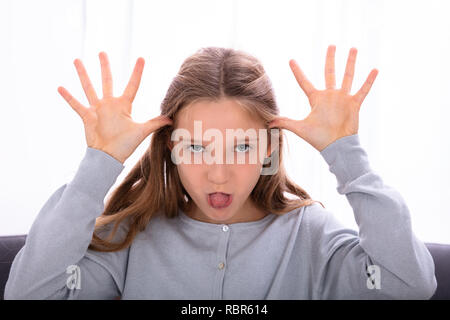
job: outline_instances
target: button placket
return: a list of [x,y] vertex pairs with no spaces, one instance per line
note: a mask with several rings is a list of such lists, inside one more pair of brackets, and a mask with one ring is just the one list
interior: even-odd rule
[[226,233],[224,243],[225,244],[223,248],[224,249],[222,253],[221,251],[221,255],[220,259],[221,259],[218,264],[218,268],[219,270],[223,270],[225,268],[226,262],[226,252],[228,245],[229,233],[229,229],[228,225],[223,225],[222,228],[222,232],[225,233]]
[[228,225],[223,225],[218,229],[221,234],[220,237],[220,243],[218,249],[217,258],[216,263],[217,273],[215,278],[216,280],[214,288],[214,299],[222,299],[223,293],[223,281],[225,273],[226,263],[227,263],[226,258],[230,233],[230,229]]
[[[218,269],[220,270],[224,269],[225,265],[225,256],[223,260],[224,261],[221,261],[218,265]],[[222,227],[222,231],[224,232],[228,232],[229,228],[227,225],[223,225]],[[228,238],[227,236],[227,240],[228,242]],[[226,256],[226,253],[225,254]]]

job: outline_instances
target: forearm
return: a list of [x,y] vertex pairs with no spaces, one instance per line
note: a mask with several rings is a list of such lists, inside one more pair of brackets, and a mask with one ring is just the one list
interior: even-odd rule
[[29,298],[44,299],[65,288],[68,277],[67,268],[72,265],[76,266],[85,255],[92,238],[96,218],[102,213],[104,206],[103,200],[108,191],[124,167],[118,162],[104,161],[105,154],[97,150],[88,148],[86,153],[74,178],[71,182],[59,188],[49,199],[40,211],[27,236],[26,243],[14,259],[5,291],[5,298]]
[[410,212],[402,196],[394,189],[384,184],[380,176],[375,173],[370,167],[367,155],[360,144],[358,134],[342,138],[321,152],[330,167],[330,171],[336,175],[338,184],[337,191],[341,194],[345,194],[354,212],[355,219],[359,229],[359,245],[375,264],[390,272],[403,282],[407,286],[413,290],[434,291],[436,286],[436,281],[434,275],[434,262],[424,243],[415,236],[412,229]]

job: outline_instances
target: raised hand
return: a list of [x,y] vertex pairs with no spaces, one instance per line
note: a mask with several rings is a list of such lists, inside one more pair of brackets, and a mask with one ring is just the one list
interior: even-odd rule
[[356,48],[351,48],[349,54],[343,79],[341,88],[336,90],[335,69],[335,45],[330,45],[327,51],[325,69],[325,76],[326,90],[317,90],[306,77],[295,60],[290,60],[289,64],[298,83],[307,96],[312,110],[304,120],[295,120],[285,117],[278,117],[269,123],[269,128],[277,127],[286,129],[291,131],[306,141],[319,151],[321,151],[330,144],[340,138],[358,133],[359,117],[359,112],[361,105],[368,93],[378,73],[378,69],[373,69],[360,89],[354,96],[350,94],[354,73],[357,50]]
[[87,97],[90,107],[86,108],[63,87],[58,87],[58,91],[61,95],[81,118],[84,123],[87,146],[93,148],[103,151],[107,153],[122,163],[130,156],[147,136],[159,128],[173,123],[169,117],[161,115],[142,123],[134,122],[131,117],[132,103],[139,87],[143,69],[145,62],[143,58],[138,58],[130,79],[122,95],[118,97],[113,97],[113,85],[111,72],[109,62],[106,53],[100,51],[99,56],[101,67],[103,96],[101,100],[98,98],[81,60],[75,58],[74,63],[84,91]]

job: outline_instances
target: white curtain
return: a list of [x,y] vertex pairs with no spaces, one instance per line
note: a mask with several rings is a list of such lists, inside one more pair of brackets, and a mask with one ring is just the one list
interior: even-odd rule
[[[380,174],[384,181],[402,194],[410,210],[414,232],[425,242],[450,243],[450,213],[446,201],[450,196],[450,124],[450,26],[448,1],[319,0],[301,1],[144,1],[79,0],[65,1],[1,0],[0,5],[0,72],[1,112],[0,120],[1,154],[0,204],[1,208],[0,235],[26,234],[39,211],[52,192],[72,178],[86,150],[83,125],[78,116],[57,93],[57,87],[62,85],[81,101],[88,105],[73,65],[74,58],[82,59],[97,90],[102,93],[98,53],[105,50],[110,58],[116,94],[122,93],[137,58],[141,56],[146,60],[142,81],[133,108],[133,118],[137,121],[144,121],[158,115],[160,104],[171,81],[184,59],[202,46],[222,46],[245,50],[261,60],[272,81],[279,106],[283,115],[299,119],[306,117],[310,109],[306,97],[296,82],[288,64],[289,59],[295,58],[316,88],[324,88],[324,66],[326,49],[329,44],[337,45],[336,58],[337,85],[341,82],[349,49],[356,46],[358,53],[352,94],[358,90],[372,68],[378,68],[379,74],[361,109],[359,135],[374,170]],[[336,180],[317,151],[298,137],[288,132],[288,146],[285,161],[290,176],[314,198],[321,201],[347,226],[357,229],[352,210],[345,197],[337,193]],[[126,167],[111,190],[116,187],[143,153],[149,142],[148,137],[125,163]]]

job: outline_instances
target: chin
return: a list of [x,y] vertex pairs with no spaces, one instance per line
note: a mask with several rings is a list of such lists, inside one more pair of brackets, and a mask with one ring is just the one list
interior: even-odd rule
[[210,207],[209,208],[208,206],[207,211],[203,211],[206,213],[207,217],[213,220],[221,221],[225,221],[231,219],[234,215],[231,208],[226,208],[218,210]]
[[225,222],[230,220],[234,217],[236,213],[231,206],[230,206],[226,208],[219,209],[215,209],[209,206],[208,202],[205,208],[200,208],[203,219],[207,219],[211,221],[211,223],[225,223]]

